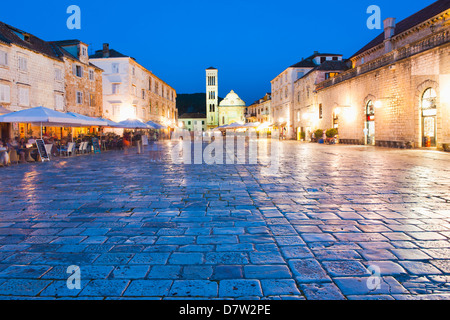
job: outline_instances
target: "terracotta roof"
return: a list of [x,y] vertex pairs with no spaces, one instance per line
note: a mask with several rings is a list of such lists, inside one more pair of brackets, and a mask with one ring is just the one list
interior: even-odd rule
[[[450,0],[438,0],[432,4],[399,22],[396,24],[394,36],[402,33],[416,26],[449,9],[450,7]],[[351,57],[352,58],[362,53],[383,43],[385,39],[384,36],[384,31],[382,33],[362,48]]]

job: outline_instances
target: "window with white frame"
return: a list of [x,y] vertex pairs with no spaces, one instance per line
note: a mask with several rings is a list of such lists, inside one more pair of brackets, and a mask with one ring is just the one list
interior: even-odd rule
[[55,68],[55,80],[57,81],[61,81],[63,80],[62,71],[60,68]]
[[19,70],[22,71],[28,71],[28,62],[27,58],[23,56],[19,56],[19,61],[18,59],[19,65]]
[[120,92],[120,84],[118,83],[113,83],[112,86],[112,94],[119,94]]
[[87,55],[87,48],[83,46],[82,49],[82,56],[86,57]]
[[89,79],[92,81],[96,80],[95,79],[95,77],[94,70],[90,69],[92,70],[89,70]]
[[64,96],[60,94],[55,94],[55,109],[58,110],[63,110],[64,108]]
[[0,50],[0,66],[8,66],[8,53],[4,51]]
[[113,116],[119,116],[120,114],[120,105],[112,105],[112,110]]
[[76,94],[76,103],[79,104],[83,104],[83,93],[79,91],[77,91]]
[[11,86],[7,85],[0,84],[0,102],[6,103],[10,103],[10,87]]
[[75,65],[74,63],[73,68],[73,74],[77,76],[78,77],[83,77],[83,67],[79,65]]
[[29,88],[22,88],[22,87],[18,89],[19,95],[19,105],[22,106],[28,106],[30,105],[29,96]]

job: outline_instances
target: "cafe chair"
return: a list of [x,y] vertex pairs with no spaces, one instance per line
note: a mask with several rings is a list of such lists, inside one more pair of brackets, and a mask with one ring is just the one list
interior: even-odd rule
[[15,163],[16,165],[19,161],[19,158],[15,149],[11,149],[13,150],[10,150],[9,154],[10,162],[11,164]]
[[65,154],[66,156],[73,155],[75,151],[75,145],[76,147],[75,143],[71,142],[69,143],[68,144],[67,148],[63,147],[61,149],[61,154]]
[[47,154],[49,157],[49,159],[52,152],[53,144],[45,144],[45,147]]
[[85,142],[81,142],[79,146],[77,152],[79,153],[77,154],[82,154],[83,152],[83,150]]

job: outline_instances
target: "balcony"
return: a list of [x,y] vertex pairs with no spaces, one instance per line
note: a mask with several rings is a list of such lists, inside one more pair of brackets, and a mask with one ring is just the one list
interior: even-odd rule
[[434,34],[428,37],[412,43],[396,50],[394,50],[386,54],[381,57],[368,62],[362,65],[344,72],[332,78],[317,84],[317,90],[324,89],[366,73],[397,62],[410,57],[445,44],[450,42],[450,30],[444,30],[444,31]]

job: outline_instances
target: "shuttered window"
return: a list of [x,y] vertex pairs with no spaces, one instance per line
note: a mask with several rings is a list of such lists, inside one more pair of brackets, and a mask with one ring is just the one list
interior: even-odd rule
[[59,110],[63,110],[64,108],[64,96],[60,94],[56,94],[55,97],[55,109]]
[[3,51],[0,51],[0,65],[4,66],[8,66],[8,53]]
[[79,104],[83,104],[83,93],[78,91],[76,93],[76,103]]
[[19,105],[24,106],[28,106],[30,105],[29,98],[29,89],[27,88],[19,88]]
[[27,59],[25,57],[19,56],[19,70],[23,71],[27,71],[28,70],[28,66]]
[[6,103],[10,103],[10,86],[6,85],[4,85],[0,84],[0,102]]

